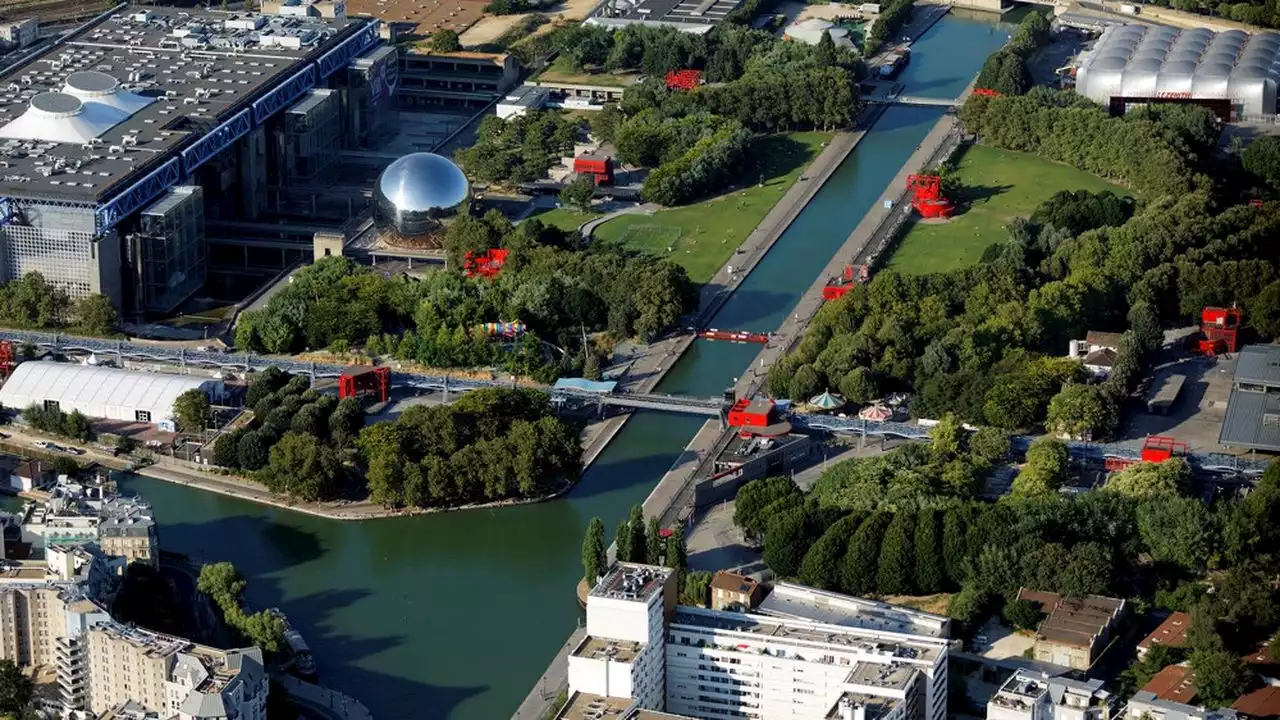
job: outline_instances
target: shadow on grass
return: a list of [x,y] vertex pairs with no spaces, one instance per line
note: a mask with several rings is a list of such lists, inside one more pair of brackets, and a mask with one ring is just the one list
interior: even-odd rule
[[956,216],[961,216],[975,205],[983,203],[992,198],[1014,189],[1012,185],[995,185],[989,186],[977,185],[975,186],[966,186],[960,189],[953,200],[957,209]]

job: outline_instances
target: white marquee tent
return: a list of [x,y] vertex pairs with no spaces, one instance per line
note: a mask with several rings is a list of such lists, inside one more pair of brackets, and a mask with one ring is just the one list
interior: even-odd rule
[[166,426],[172,423],[174,402],[182,393],[192,389],[202,390],[213,399],[220,398],[223,388],[221,381],[209,378],[153,373],[44,361],[31,361],[20,363],[0,389],[0,405],[9,408],[22,409],[34,404],[42,406],[54,402],[63,413],[78,410],[86,416],[131,422],[145,422]]

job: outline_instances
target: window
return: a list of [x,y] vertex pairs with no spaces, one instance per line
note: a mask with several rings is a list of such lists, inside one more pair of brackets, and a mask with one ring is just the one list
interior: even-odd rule
[[151,422],[151,413],[146,410],[135,410],[135,420],[138,422]]
[[42,404],[44,410],[49,411],[58,410],[60,409],[58,400],[44,400]]

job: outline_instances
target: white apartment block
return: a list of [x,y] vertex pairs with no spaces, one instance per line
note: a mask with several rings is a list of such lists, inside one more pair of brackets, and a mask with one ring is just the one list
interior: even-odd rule
[[1012,675],[989,701],[987,707],[987,720],[1108,720],[1112,713],[1113,695],[1104,689],[1101,680],[1080,681],[1059,677],[1052,677],[1035,671],[1019,670]]
[[[787,585],[779,600],[791,603],[771,616],[678,606],[674,602],[674,579],[665,568],[624,564],[612,569],[587,598],[587,637],[569,657],[570,702],[558,717],[564,720],[586,720],[604,712],[643,709],[708,720],[731,718],[822,720],[941,720],[946,717],[948,641],[936,615],[912,619],[910,610],[818,591]],[[828,620],[842,619],[846,625],[805,618],[835,603]],[[901,630],[917,626],[926,632],[915,634]]]
[[1231,708],[1212,709],[1161,699],[1151,692],[1143,690],[1134,694],[1123,712],[1119,717],[1123,720],[1235,720],[1239,715]]
[[225,651],[199,645],[185,639],[160,634],[108,622],[93,627],[88,634],[89,710],[100,716],[132,702],[167,718],[182,720],[265,720],[268,682],[260,651],[255,648]]

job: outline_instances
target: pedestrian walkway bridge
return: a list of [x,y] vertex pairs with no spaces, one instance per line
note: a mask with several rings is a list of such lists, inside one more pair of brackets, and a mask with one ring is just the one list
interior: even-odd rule
[[952,108],[960,104],[959,99],[935,98],[911,95],[897,95],[869,94],[862,97],[867,102],[876,104],[906,105],[923,107]]

